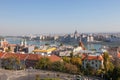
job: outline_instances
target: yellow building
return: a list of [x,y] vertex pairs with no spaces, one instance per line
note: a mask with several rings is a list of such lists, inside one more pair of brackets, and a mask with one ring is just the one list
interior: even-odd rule
[[35,53],[45,53],[50,54],[51,52],[56,50],[56,48],[54,47],[44,50],[45,49],[36,49],[32,51]]

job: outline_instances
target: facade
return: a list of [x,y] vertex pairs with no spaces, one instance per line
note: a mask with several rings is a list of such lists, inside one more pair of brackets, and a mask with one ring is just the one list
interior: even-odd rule
[[87,38],[87,42],[93,42],[94,41],[94,37],[91,35],[90,34]]
[[4,60],[8,58],[15,58],[19,60],[20,60],[20,64],[19,69],[22,68],[35,67],[36,63],[43,57],[50,58],[48,59],[52,62],[61,61],[63,60],[59,57],[55,55],[50,55],[52,56],[45,55],[43,56],[39,54],[27,54],[13,53],[0,53],[0,60],[1,62],[0,61],[0,66],[3,66],[7,63],[2,64],[1,63],[3,63]]
[[64,57],[65,56],[70,57],[70,54],[73,52],[71,51],[60,51],[59,54],[60,57]]
[[0,43],[0,47],[7,47],[8,45],[8,41],[7,43],[6,39],[1,40],[3,39],[1,39]]
[[34,51],[35,46],[28,46],[28,53],[32,53],[33,49]]
[[83,60],[83,64],[82,62],[84,68],[87,68],[88,63],[92,68],[97,70],[101,68],[103,68],[103,57],[100,55],[83,55],[82,60]]

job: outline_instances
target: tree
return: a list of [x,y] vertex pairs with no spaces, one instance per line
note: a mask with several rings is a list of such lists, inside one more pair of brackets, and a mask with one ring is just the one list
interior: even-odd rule
[[113,64],[118,67],[120,66],[120,61],[118,57],[114,57],[114,59]]
[[104,69],[106,73],[110,68],[109,64],[110,62],[109,54],[106,52],[104,54],[103,52],[103,57],[104,61],[103,63],[104,65]]
[[114,68],[112,76],[113,78],[113,80],[120,80],[120,65],[118,68],[118,66]]
[[64,62],[56,61],[58,62],[53,62],[52,65],[52,70],[59,71],[63,72],[62,71],[64,72]]
[[71,58],[65,56],[64,58],[63,56],[63,61],[65,62],[70,63],[70,60]]
[[48,69],[50,66],[51,62],[50,62],[49,58],[44,57],[42,58],[37,62],[36,67],[38,69]]
[[104,77],[108,79],[110,79],[112,75],[111,73],[113,72],[114,66],[110,60],[109,54],[106,52],[103,54],[104,63],[103,61],[104,66],[105,76]]
[[71,59],[73,56],[73,52],[71,52],[70,55]]
[[3,64],[2,67],[6,69],[19,69],[20,67],[20,60],[15,57],[11,57],[4,59],[2,63]]
[[78,70],[77,66],[69,63],[66,63],[65,65],[65,69],[67,73],[76,74],[77,74]]
[[81,58],[77,57],[72,57],[74,58],[71,58],[70,62],[75,65],[80,66],[82,65],[82,61]]

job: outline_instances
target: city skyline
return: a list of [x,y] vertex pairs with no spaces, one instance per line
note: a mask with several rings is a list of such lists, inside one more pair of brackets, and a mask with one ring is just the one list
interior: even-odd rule
[[79,32],[120,32],[120,22],[119,24],[120,18],[120,4],[119,6],[120,1],[118,0],[112,1],[114,0],[99,0],[101,1],[95,0],[83,0],[85,1],[79,0],[33,0],[35,1],[31,0],[3,0],[5,1],[0,1],[0,35],[14,35],[33,34],[41,34],[48,33],[52,34],[59,33],[72,33],[76,30]]

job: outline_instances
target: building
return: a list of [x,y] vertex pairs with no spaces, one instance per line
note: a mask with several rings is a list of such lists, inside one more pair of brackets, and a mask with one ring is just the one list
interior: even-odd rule
[[11,57],[14,58],[18,58],[16,59],[20,60],[20,64],[19,69],[24,67],[25,68],[31,67],[35,67],[36,63],[42,58],[50,58],[48,59],[52,62],[61,61],[63,60],[59,57],[55,55],[50,55],[52,56],[45,55],[43,56],[39,54],[27,54],[13,53],[0,53],[0,62],[0,66],[3,66],[7,63],[2,64],[1,63],[3,63],[4,59],[11,58]]
[[38,54],[45,55],[45,54],[49,55],[58,48],[54,47],[50,47],[46,46],[40,49],[37,49],[33,50],[33,52]]
[[120,59],[120,51],[117,53],[117,57]]
[[25,46],[26,47],[27,46],[27,42],[26,39],[22,39],[20,44],[21,46]]
[[70,57],[70,56],[72,52],[73,51],[68,50],[70,51],[60,51],[58,55],[61,57],[68,56],[66,57]]
[[28,52],[26,53],[32,53],[35,48],[35,46],[33,45],[26,47],[28,48]]
[[6,39],[1,39],[0,44],[1,47],[7,47],[8,45],[8,41],[7,43]]
[[74,55],[76,55],[80,53],[80,52],[85,50],[84,44],[80,41],[79,44],[79,46],[75,48],[74,47],[73,54]]
[[91,35],[93,34],[87,36],[87,42],[93,42],[94,41],[94,37]]
[[101,68],[103,68],[103,59],[102,55],[89,55],[83,54],[82,57],[82,64],[84,68],[87,68],[88,63],[92,68],[97,70]]

